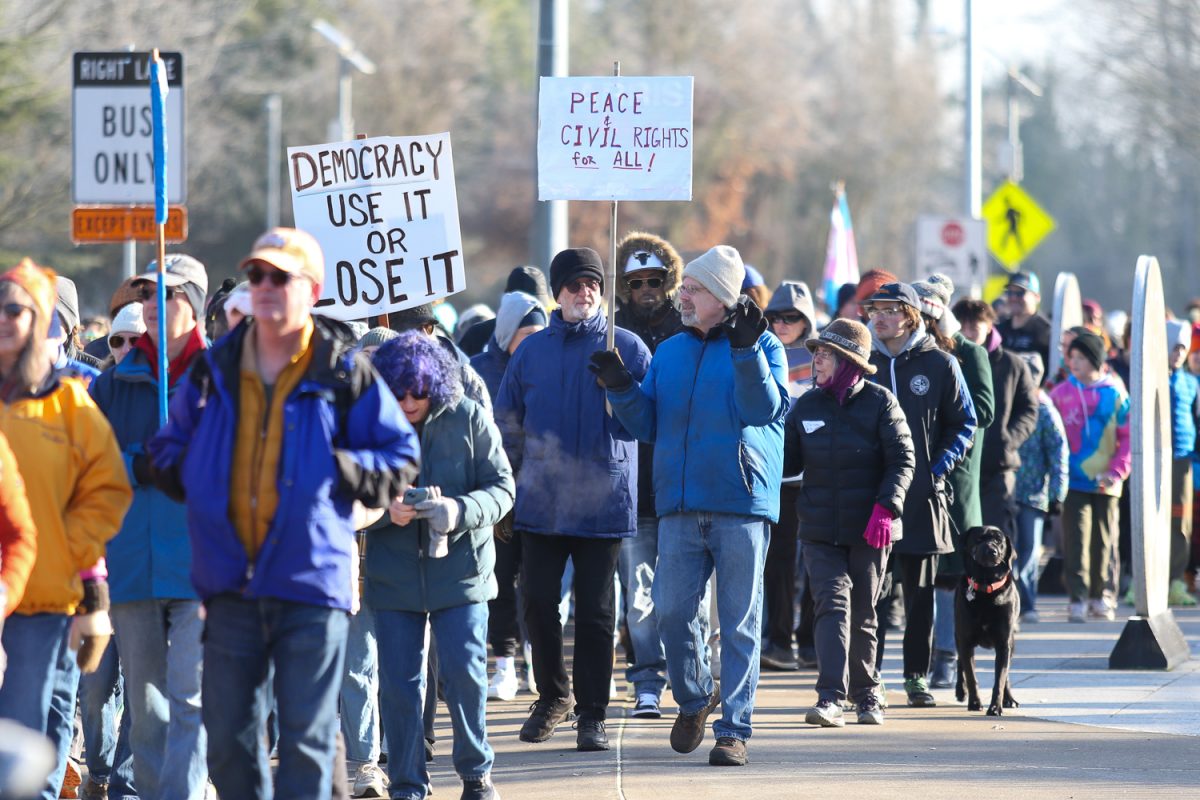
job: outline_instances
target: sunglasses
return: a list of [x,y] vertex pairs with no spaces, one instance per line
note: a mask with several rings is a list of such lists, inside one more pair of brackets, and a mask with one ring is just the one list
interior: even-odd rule
[[[145,302],[156,298],[157,294],[157,290],[155,286],[149,285],[143,285],[138,290],[138,296],[141,301]],[[171,287],[165,287],[165,299],[168,301],[172,300],[176,295],[181,293],[181,290]]]
[[138,336],[131,336],[113,335],[109,337],[108,342],[110,349],[115,351],[121,349],[127,345],[132,346]]
[[803,315],[798,312],[792,312],[790,313],[771,313],[765,315],[768,322],[772,324],[783,323],[791,325],[800,323],[803,319]]
[[631,290],[638,290],[642,288],[643,284],[652,289],[659,289],[663,284],[663,278],[656,278],[638,279],[631,279],[626,282]]
[[1026,289],[1019,287],[1011,287],[1006,289],[1004,293],[1007,296],[1018,297],[1023,297],[1027,293]]
[[251,285],[255,286],[259,286],[265,278],[275,287],[282,287],[289,283],[292,278],[292,274],[276,269],[266,270],[256,265],[251,267],[247,272],[247,277]]
[[587,288],[593,291],[598,291],[600,287],[600,282],[593,278],[576,278],[566,283],[565,288],[572,294],[578,294],[583,288]]
[[0,313],[10,320],[14,320],[21,316],[21,314],[27,310],[32,311],[32,308],[15,302],[11,302],[0,306]]
[[415,400],[422,401],[428,399],[430,395],[428,390],[424,390],[419,392],[407,391],[398,399],[403,400],[410,397]]

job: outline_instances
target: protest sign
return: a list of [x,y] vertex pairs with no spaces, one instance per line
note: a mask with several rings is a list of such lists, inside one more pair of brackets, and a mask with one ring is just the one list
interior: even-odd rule
[[316,237],[325,253],[326,281],[315,311],[340,320],[364,319],[420,305],[465,289],[465,274],[449,133],[407,137],[379,137],[287,149],[295,225]]
[[691,200],[693,134],[692,127],[693,78],[689,77],[611,77],[542,77],[540,83],[538,141],[538,188],[540,200]]

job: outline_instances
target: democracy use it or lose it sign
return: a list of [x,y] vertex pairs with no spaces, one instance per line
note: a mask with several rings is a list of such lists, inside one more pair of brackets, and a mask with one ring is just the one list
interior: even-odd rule
[[461,291],[466,284],[449,132],[427,136],[374,138],[287,149],[295,224],[315,236],[324,250],[327,278],[315,311],[340,320],[356,320],[417,306]]
[[689,77],[611,77],[540,78],[538,148],[538,187],[540,200],[691,200],[692,146],[692,113],[693,79]]

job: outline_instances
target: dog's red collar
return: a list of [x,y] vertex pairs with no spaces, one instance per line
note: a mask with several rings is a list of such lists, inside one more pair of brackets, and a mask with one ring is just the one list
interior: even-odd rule
[[1011,576],[1011,571],[998,581],[990,584],[981,584],[968,576],[967,578],[968,586],[972,594],[979,592],[990,594],[994,593],[1002,589],[1008,582]]

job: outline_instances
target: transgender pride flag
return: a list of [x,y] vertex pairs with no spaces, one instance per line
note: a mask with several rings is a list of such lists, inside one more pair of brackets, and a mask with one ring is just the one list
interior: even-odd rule
[[832,316],[838,311],[835,307],[838,289],[845,283],[857,283],[860,279],[856,247],[850,213],[843,186],[840,182],[835,186],[836,197],[831,214],[831,228],[829,234],[824,272],[824,298],[826,306]]

